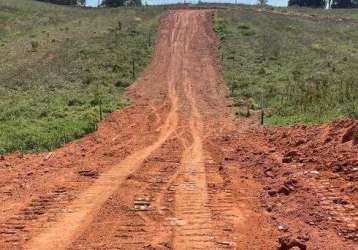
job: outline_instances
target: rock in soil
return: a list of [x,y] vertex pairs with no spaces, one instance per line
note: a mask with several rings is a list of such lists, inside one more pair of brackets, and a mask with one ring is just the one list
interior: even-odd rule
[[284,236],[279,238],[279,242],[280,246],[276,249],[279,250],[289,250],[295,248],[293,247],[297,247],[301,250],[306,250],[307,248],[306,244],[301,241],[297,239],[294,239],[288,236]]

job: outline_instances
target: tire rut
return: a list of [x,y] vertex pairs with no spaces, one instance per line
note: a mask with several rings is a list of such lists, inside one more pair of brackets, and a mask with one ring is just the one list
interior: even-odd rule
[[161,130],[159,137],[155,143],[141,150],[134,152],[120,163],[103,174],[86,190],[66,209],[70,212],[65,214],[55,223],[47,226],[47,229],[29,241],[26,248],[31,249],[49,249],[49,245],[54,249],[65,249],[91,222],[94,216],[105,202],[117,189],[120,183],[124,181],[126,177],[136,170],[150,154],[162,145],[176,129],[178,119],[177,114],[177,104],[178,100],[176,93],[175,86],[169,83],[168,87],[169,91],[169,98],[171,102],[171,109]]
[[[176,224],[174,240],[174,249],[217,249],[221,248],[217,244],[213,221],[209,203],[205,163],[206,159],[203,147],[203,131],[204,127],[200,112],[196,101],[199,97],[195,92],[190,72],[190,65],[185,53],[191,53],[192,48],[191,43],[198,31],[200,25],[196,17],[185,12],[182,19],[186,28],[186,35],[181,50],[183,54],[182,58],[184,71],[182,72],[183,76],[183,91],[187,101],[189,116],[188,122],[191,138],[189,146],[184,151],[179,172],[180,177],[177,183],[175,195],[175,216]],[[185,142],[184,145],[189,145]]]

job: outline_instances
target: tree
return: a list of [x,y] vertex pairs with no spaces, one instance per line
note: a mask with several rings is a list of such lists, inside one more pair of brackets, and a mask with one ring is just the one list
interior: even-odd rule
[[358,0],[332,0],[332,2],[331,7],[334,8],[358,8]]
[[140,0],[104,0],[102,4],[103,5],[107,7],[112,7],[129,6],[140,6],[142,5],[142,1]]
[[102,5],[109,7],[117,7],[124,6],[125,4],[125,0],[104,0],[102,3]]
[[87,0],[39,0],[37,1],[46,2],[53,3],[53,4],[70,5],[74,6],[77,5],[84,5],[86,1]]
[[326,4],[326,0],[289,0],[288,5],[289,6],[296,6],[305,7],[320,8],[324,8]]
[[261,6],[266,6],[267,4],[267,0],[258,0],[258,4]]

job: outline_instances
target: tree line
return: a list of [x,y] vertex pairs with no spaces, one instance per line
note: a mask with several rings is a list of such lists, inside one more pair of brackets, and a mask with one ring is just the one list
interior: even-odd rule
[[102,3],[103,6],[110,7],[130,6],[141,6],[142,4],[141,0],[104,0]]
[[288,6],[296,6],[305,7],[320,8],[324,8],[327,6],[330,8],[358,8],[358,0],[289,0],[288,2]]
[[84,5],[86,1],[87,0],[37,0],[43,2],[47,2],[55,4],[68,5]]
[[[101,4],[102,6],[111,7],[130,6],[138,6],[142,5],[142,4],[141,0],[103,0]],[[82,6],[85,5],[86,1],[87,0],[37,0],[43,2],[47,2],[55,4],[68,5],[76,6],[78,5]]]
[[[288,0],[288,6],[312,7],[313,8],[323,8],[327,6],[333,8],[358,8],[358,0]],[[110,7],[131,6],[142,6],[142,0],[102,0],[102,6]],[[54,4],[73,5],[85,5],[86,0],[38,0],[38,1],[54,3]]]

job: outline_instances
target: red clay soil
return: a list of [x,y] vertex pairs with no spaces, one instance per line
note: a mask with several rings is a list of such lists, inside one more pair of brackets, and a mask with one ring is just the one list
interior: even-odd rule
[[346,119],[336,121],[332,123],[314,127],[298,126],[269,129],[259,128],[251,128],[228,135],[217,137],[214,141],[222,146],[227,166],[239,166],[241,170],[251,175],[243,175],[242,179],[251,178],[262,185],[259,191],[260,202],[265,214],[271,218],[270,223],[278,229],[279,235],[279,240],[303,243],[309,249],[357,249],[358,235],[358,148],[357,144],[358,134],[358,121]]
[[226,88],[216,63],[217,43],[212,27],[212,10],[171,10],[162,17],[153,59],[141,78],[128,89],[127,94],[133,102],[132,106],[110,115],[99,124],[96,132],[50,153],[26,155],[14,154],[0,158],[0,213],[0,249],[256,249],[357,249],[357,189],[358,150],[357,145],[357,121],[343,120],[318,127],[302,127],[265,129],[236,118],[228,105]]

